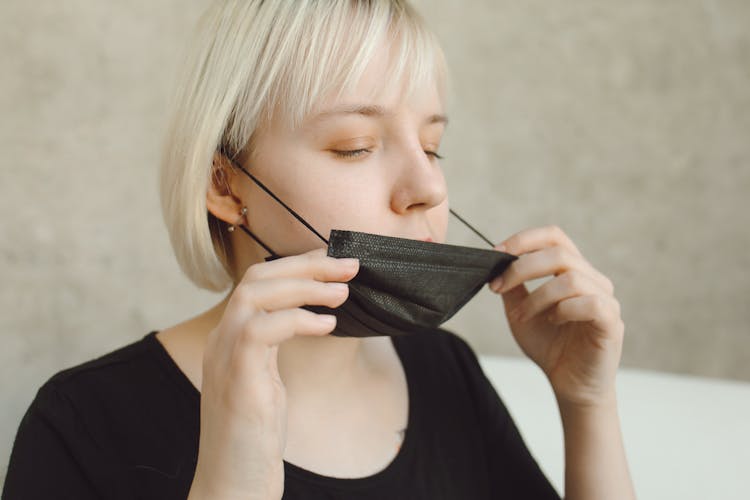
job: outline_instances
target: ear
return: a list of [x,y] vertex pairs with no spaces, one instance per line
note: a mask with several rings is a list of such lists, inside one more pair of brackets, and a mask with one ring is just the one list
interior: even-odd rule
[[231,164],[230,160],[220,153],[216,151],[213,158],[213,164],[208,187],[206,200],[208,211],[217,218],[229,224],[236,224],[240,219],[241,210],[244,205],[241,199],[234,194],[237,190],[233,191],[232,187],[237,181],[237,174],[235,169]]

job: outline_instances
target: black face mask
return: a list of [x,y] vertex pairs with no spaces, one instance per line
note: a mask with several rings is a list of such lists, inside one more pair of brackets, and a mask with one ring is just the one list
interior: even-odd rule
[[[501,274],[518,257],[498,250],[489,250],[352,231],[332,229],[328,241],[307,222],[277,197],[262,183],[240,165],[232,162],[317,236],[328,245],[327,255],[336,258],[359,258],[359,272],[349,283],[349,296],[341,306],[334,308],[316,305],[303,305],[302,308],[318,313],[331,314],[337,316],[337,324],[331,335],[346,337],[397,336],[433,330],[446,321],[478,293],[482,286]],[[246,227],[238,226],[271,254],[265,261],[281,258]],[[493,247],[492,243],[451,209],[451,213]]]

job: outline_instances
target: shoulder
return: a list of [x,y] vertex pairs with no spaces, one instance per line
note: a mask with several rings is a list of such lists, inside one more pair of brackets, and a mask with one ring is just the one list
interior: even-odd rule
[[[199,402],[184,395],[165,361],[166,353],[161,353],[152,332],[141,339],[74,366],[56,372],[41,385],[22,419],[16,434],[8,474],[15,488],[29,489],[28,478],[42,477],[53,481],[66,498],[93,498],[93,493],[86,495],[72,494],[73,488],[97,489],[97,498],[157,484],[183,485],[183,477],[175,484],[178,472],[193,475],[198,439]],[[53,498],[46,494],[30,495],[36,498]],[[47,484],[40,484],[37,488],[46,488]]]
[[[178,369],[169,365],[167,352],[159,351],[157,341],[152,332],[141,339],[113,350],[98,357],[60,371],[51,376],[39,389],[27,411],[30,423],[50,429],[80,456],[101,456],[102,452],[116,461],[120,457],[138,457],[146,450],[153,450],[155,446],[161,446],[165,453],[174,453],[194,444],[198,432],[200,400],[198,395],[188,393],[189,382],[180,383]],[[186,440],[186,435],[195,438]]]
[[76,365],[65,368],[52,375],[47,382],[59,386],[64,386],[73,384],[82,377],[86,377],[101,371],[116,370],[120,366],[135,361],[141,360],[148,349],[148,344],[147,339],[150,334],[144,337],[131,343],[116,348],[106,353]]
[[95,420],[104,418],[125,419],[133,412],[127,408],[143,408],[164,395],[159,382],[164,379],[162,363],[152,344],[152,332],[141,339],[115,349],[93,359],[63,369],[50,376],[39,388],[30,406],[30,410],[51,421],[63,419],[80,419],[81,423],[93,427],[97,426]]
[[134,365],[144,366],[150,363],[147,336],[146,337],[115,349],[90,360],[63,369],[51,375],[40,389],[51,390],[72,395],[82,387],[94,387],[132,373]]

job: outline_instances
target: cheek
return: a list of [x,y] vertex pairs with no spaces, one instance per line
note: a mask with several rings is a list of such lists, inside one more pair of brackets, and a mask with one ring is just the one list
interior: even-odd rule
[[383,218],[389,207],[388,192],[382,184],[382,179],[372,178],[361,174],[357,176],[342,175],[328,180],[326,187],[321,185],[313,197],[320,208],[321,215],[326,218],[322,222],[328,228],[344,229],[369,232],[381,227]]
[[[353,165],[350,171],[334,171],[326,165],[316,165],[313,161],[303,165],[297,165],[294,175],[288,175],[274,193],[312,226],[323,237],[328,238],[330,229],[370,230],[382,220],[384,188],[381,181],[370,179],[362,168],[358,173]],[[324,247],[325,243],[266,193],[257,188],[251,194],[250,198],[257,201],[257,213],[262,213],[266,234],[270,234],[272,239],[285,246],[280,249],[290,253],[301,253],[317,247]]]

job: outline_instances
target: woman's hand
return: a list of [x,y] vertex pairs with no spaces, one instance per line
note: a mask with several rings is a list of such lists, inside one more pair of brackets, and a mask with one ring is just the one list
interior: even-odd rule
[[[612,282],[589,263],[563,231],[557,225],[519,231],[494,248],[519,256],[501,276],[490,282],[490,288],[497,293],[501,293],[512,334],[521,348],[545,373],[551,384],[558,401],[567,405],[588,406],[610,403],[614,400],[616,371],[621,357],[624,332],[624,324],[620,316],[620,305],[613,295],[614,288]],[[540,278],[548,275],[555,276],[530,293],[524,284],[526,280]]]
[[282,496],[284,479],[283,456],[286,440],[286,390],[278,372],[277,357],[279,344],[297,335],[310,336],[328,335],[335,327],[335,316],[318,314],[299,307],[303,305],[323,305],[334,308],[343,304],[348,296],[348,283],[335,283],[351,280],[359,272],[357,259],[338,259],[326,256],[326,248],[321,248],[306,253],[251,265],[232,293],[222,317],[217,326],[209,333],[203,358],[203,372],[201,396],[199,448],[196,470],[189,498],[278,500]]

